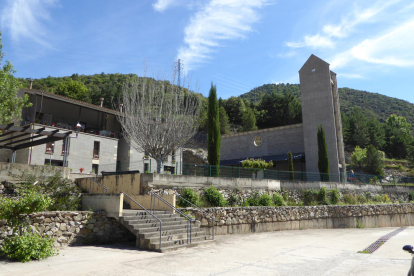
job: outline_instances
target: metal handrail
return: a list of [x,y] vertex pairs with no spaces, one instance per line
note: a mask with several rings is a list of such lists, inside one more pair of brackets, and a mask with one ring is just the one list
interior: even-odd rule
[[212,220],[212,228],[213,226],[212,238],[214,241],[214,231],[215,217],[202,210],[201,208],[190,202],[184,198],[179,194],[176,191],[174,194],[188,203],[194,207],[198,210],[200,211],[211,218]]
[[[93,183],[96,183],[104,189],[104,193],[108,193],[109,188],[104,185],[94,178],[89,178],[95,182]],[[90,186],[90,192],[91,190],[91,184]]]
[[160,225],[160,237],[159,248],[161,251],[161,244],[162,238],[161,240],[162,234],[162,221],[157,217],[145,208],[140,204],[133,199],[128,195],[122,191],[120,192],[129,198],[129,199],[140,207],[148,213],[153,217],[159,221]]
[[[151,198],[151,208],[155,208],[155,198],[156,198],[161,201],[169,207],[177,212],[186,218],[187,218],[187,243],[192,243],[192,226],[191,222],[194,222],[195,220],[174,206],[163,198],[157,194],[151,191],[150,190]],[[154,202],[152,199],[154,196]]]

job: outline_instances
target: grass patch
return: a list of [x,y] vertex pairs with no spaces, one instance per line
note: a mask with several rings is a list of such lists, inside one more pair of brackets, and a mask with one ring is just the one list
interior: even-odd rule
[[357,253],[365,254],[369,254],[371,253],[367,250],[362,250],[364,251],[358,251]]

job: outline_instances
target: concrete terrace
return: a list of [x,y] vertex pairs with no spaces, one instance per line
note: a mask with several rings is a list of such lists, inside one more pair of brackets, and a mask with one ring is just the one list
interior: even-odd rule
[[413,241],[414,227],[409,227],[388,241],[372,254],[360,254],[356,252],[364,249],[379,238],[397,229],[393,228],[308,230],[270,232],[257,234],[246,234],[218,237],[217,242],[201,247],[172,252],[164,254],[138,250],[131,245],[91,246],[61,248],[59,255],[40,262],[20,263],[10,263],[0,260],[0,275],[183,275],[306,275],[406,275],[409,270],[411,255],[402,251],[403,246]]

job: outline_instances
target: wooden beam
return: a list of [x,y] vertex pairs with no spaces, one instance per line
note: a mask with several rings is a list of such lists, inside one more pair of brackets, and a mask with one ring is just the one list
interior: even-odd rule
[[35,141],[22,144],[15,146],[14,149],[17,150],[25,148],[32,147],[44,144],[61,140],[63,140],[62,138],[58,137],[50,136],[52,137],[48,137],[41,139],[39,139]]
[[43,136],[39,134],[40,135],[35,135],[30,137],[15,141],[10,142],[4,145],[7,146],[13,144],[19,143],[23,141],[27,141],[28,140],[37,138]]
[[0,139],[0,143],[4,142],[9,140],[16,139],[23,136],[29,135],[29,133],[24,133],[19,135],[11,137],[10,137],[6,139]]

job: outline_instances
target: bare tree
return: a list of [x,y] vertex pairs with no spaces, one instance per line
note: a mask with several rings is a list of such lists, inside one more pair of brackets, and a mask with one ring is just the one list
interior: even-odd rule
[[143,152],[156,160],[158,173],[162,172],[162,164],[173,151],[184,146],[185,143],[195,134],[198,127],[198,122],[200,106],[200,99],[197,94],[190,92],[189,88],[184,88],[174,84],[176,80],[176,71],[172,75],[171,81],[156,80],[152,78],[139,78],[128,81],[123,86],[123,111],[117,116],[122,127],[124,136],[134,149],[140,152]]

